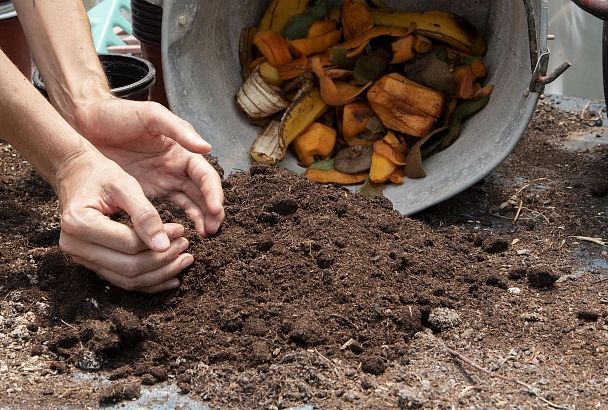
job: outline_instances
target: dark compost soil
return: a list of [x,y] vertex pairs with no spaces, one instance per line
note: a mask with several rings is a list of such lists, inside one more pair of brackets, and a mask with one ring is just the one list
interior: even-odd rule
[[[543,102],[518,148],[495,172],[466,192],[411,219],[394,212],[384,198],[369,199],[342,188],[315,185],[290,172],[259,166],[225,179],[226,220],[218,236],[205,240],[189,234],[196,262],[184,275],[181,289],[153,297],[119,291],[73,263],[56,248],[59,232],[54,193],[9,146],[0,145],[0,407],[75,407],[138,398],[142,384],[175,383],[183,393],[214,407],[277,408],[309,404],[319,408],[542,407],[589,408],[608,404],[608,286],[605,247],[598,238],[608,237],[607,201],[608,151],[605,146],[585,151],[566,150],[561,145],[576,129],[590,133],[603,130]],[[159,203],[163,220],[187,222],[181,211]],[[104,376],[111,384],[73,377],[79,372]]]

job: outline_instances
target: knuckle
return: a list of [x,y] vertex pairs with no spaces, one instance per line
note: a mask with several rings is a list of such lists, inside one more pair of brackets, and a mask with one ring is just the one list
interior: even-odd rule
[[164,112],[165,108],[160,104],[156,102],[146,102],[145,107],[143,111],[143,116],[147,125],[150,129],[150,130],[154,132],[158,132],[159,118]]
[[72,254],[72,241],[65,237],[65,235],[61,234],[60,235],[58,245],[61,251],[68,254]]
[[140,209],[137,215],[137,219],[142,222],[147,222],[156,218],[157,214],[156,210],[152,207],[147,207]]
[[135,277],[140,274],[139,268],[137,264],[133,261],[129,261],[124,263],[121,267],[120,274],[125,276],[131,280]]
[[75,236],[79,235],[82,230],[82,223],[76,212],[73,209],[69,208],[62,213],[61,218],[61,230],[66,233],[70,235]]
[[127,238],[121,238],[120,243],[120,249],[123,254],[132,255],[136,254],[138,251],[138,244],[134,238],[130,237],[125,237]]

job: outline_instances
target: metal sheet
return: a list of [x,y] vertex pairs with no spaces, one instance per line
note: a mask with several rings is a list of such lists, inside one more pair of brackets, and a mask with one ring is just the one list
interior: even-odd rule
[[[429,158],[425,163],[428,177],[418,180],[407,180],[403,186],[388,186],[384,194],[402,214],[412,214],[453,196],[479,181],[506,158],[521,137],[535,108],[538,95],[526,93],[532,76],[526,11],[523,2],[508,0],[463,0],[459,2],[443,0],[417,1],[396,1],[387,1],[391,6],[401,9],[439,9],[448,10],[465,16],[486,33],[489,49],[486,59],[490,74],[487,82],[496,86],[490,102],[481,114],[467,121],[460,139],[448,149]],[[168,100],[176,113],[191,122],[214,147],[214,152],[227,172],[248,169],[251,162],[247,151],[260,129],[249,124],[234,103],[234,96],[242,82],[239,69],[238,42],[241,28],[257,24],[267,2],[253,0],[237,1],[201,0],[164,0],[163,37],[163,63]],[[297,172],[303,172],[291,155],[282,165]]]

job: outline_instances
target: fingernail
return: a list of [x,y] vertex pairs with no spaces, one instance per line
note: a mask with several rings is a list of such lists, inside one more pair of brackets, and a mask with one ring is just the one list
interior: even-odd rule
[[156,250],[161,250],[161,251],[165,250],[170,246],[170,242],[168,237],[165,232],[161,232],[152,237],[152,243]]
[[212,234],[216,233],[219,229],[221,222],[218,220],[213,220],[206,222],[205,225],[207,229],[207,233]]
[[174,289],[178,288],[181,284],[179,280],[175,279],[171,281],[167,285],[169,289]]
[[183,269],[187,268],[188,267],[192,264],[194,260],[192,256],[190,255],[186,255],[182,260],[180,263],[180,268]]

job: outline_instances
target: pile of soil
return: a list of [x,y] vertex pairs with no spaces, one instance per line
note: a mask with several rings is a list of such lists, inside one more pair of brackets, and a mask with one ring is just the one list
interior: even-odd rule
[[[190,251],[197,261],[182,275],[183,287],[154,297],[118,290],[72,262],[56,248],[59,230],[54,194],[6,144],[0,155],[0,295],[4,300],[0,324],[7,347],[21,346],[12,354],[0,354],[0,366],[26,354],[37,358],[39,378],[19,390],[9,386],[25,373],[15,370],[0,389],[12,390],[0,400],[0,404],[41,405],[87,404],[137,398],[141,384],[175,383],[183,393],[216,407],[279,408],[308,404],[324,408],[359,406],[372,408],[459,405],[496,406],[502,401],[533,405],[556,402],[581,405],[605,403],[608,379],[602,359],[608,337],[607,300],[608,290],[603,268],[589,270],[585,260],[606,257],[605,246],[572,237],[598,237],[608,232],[606,212],[607,149],[578,153],[561,149],[558,143],[575,130],[590,129],[589,123],[542,103],[522,143],[510,158],[484,181],[459,196],[410,219],[395,212],[384,197],[369,198],[343,188],[315,185],[288,171],[261,166],[225,178],[226,220],[217,236],[202,240],[190,229]],[[158,204],[163,220],[189,224],[182,211],[162,202]],[[113,383],[108,390],[91,381],[75,382],[71,373],[101,374]],[[529,389],[487,376],[479,367],[531,385]],[[571,382],[583,376],[590,382],[573,393]],[[478,367],[466,365],[467,358],[478,362]],[[499,393],[488,391],[500,381]]]

